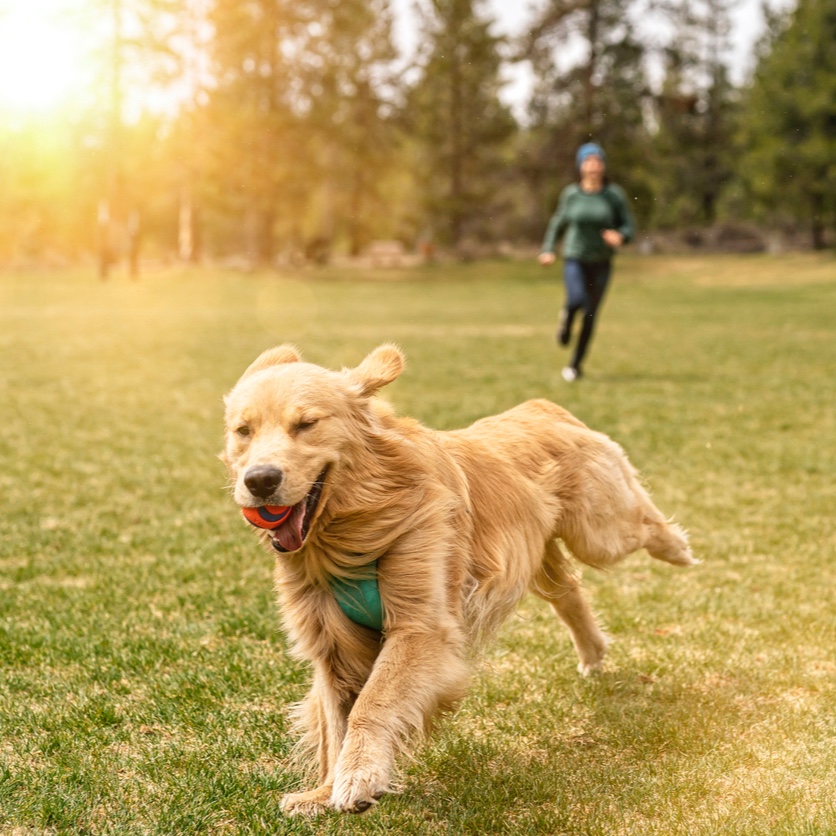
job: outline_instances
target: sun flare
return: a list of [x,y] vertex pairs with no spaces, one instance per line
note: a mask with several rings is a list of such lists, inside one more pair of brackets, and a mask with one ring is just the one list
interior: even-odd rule
[[66,0],[11,0],[0,6],[0,111],[29,114],[44,113],[69,105],[82,94],[86,80],[86,53],[84,37],[79,25],[69,14],[71,10]]

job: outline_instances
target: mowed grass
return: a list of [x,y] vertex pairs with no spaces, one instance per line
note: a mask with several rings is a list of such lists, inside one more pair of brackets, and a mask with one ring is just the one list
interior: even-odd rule
[[[101,285],[87,274],[0,277],[0,834],[689,834],[824,834],[836,832],[836,418],[836,262],[831,255],[666,258],[625,256],[619,262],[582,382],[569,386],[559,378],[564,356],[552,340],[561,294],[558,272],[520,261],[361,274],[329,270],[280,275],[174,271]],[[584,571],[585,585],[613,640],[605,673],[581,680],[567,633],[542,603],[529,598],[488,650],[469,697],[404,768],[403,789],[365,817],[326,816],[312,822],[281,817],[279,797],[300,784],[286,759],[291,745],[285,708],[304,693],[308,672],[287,654],[271,589],[272,558],[261,550],[227,495],[220,461],[222,396],[261,349],[294,341],[312,361],[335,367],[355,364],[377,343],[395,340],[408,353],[408,371],[386,393],[399,409],[437,428],[453,428],[531,397],[551,397],[620,442],[643,473],[660,507],[688,528],[702,566],[682,572],[638,554],[610,574]]]

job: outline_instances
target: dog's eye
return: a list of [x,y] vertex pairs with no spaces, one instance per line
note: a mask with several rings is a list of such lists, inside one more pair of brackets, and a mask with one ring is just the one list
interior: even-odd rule
[[297,423],[295,428],[297,432],[306,430],[314,426],[318,423],[318,419],[312,419],[310,420],[302,420]]
[[252,433],[249,427],[245,425],[239,427],[235,430],[236,434],[243,437],[247,437]]

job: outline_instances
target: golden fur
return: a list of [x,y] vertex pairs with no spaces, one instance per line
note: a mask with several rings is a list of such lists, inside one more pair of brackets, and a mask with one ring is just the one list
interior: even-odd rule
[[[222,457],[229,469],[234,498],[240,506],[294,505],[294,521],[277,540],[276,582],[284,623],[294,654],[313,666],[313,686],[297,712],[304,745],[318,764],[319,788],[285,796],[282,809],[291,814],[316,814],[328,809],[362,812],[390,788],[396,756],[418,734],[427,731],[434,715],[453,706],[467,688],[469,651],[495,630],[529,590],[549,602],[569,629],[584,675],[600,668],[607,643],[568,565],[567,552],[588,565],[605,568],[643,547],[654,557],[682,567],[694,563],[684,532],[656,509],[620,446],[553,403],[536,399],[457,431],[437,432],[396,414],[374,394],[402,372],[403,356],[395,346],[378,347],[357,368],[336,372],[303,362],[294,348],[284,345],[264,353],[247,370],[226,399],[226,443]],[[352,623],[340,608],[328,583],[331,577],[361,578],[375,559],[385,616],[383,633]]]

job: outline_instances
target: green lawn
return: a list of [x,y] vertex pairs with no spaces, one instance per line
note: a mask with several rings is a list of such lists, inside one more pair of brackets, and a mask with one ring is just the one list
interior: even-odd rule
[[[619,263],[582,382],[565,385],[553,336],[561,292],[558,272],[527,263],[489,263],[362,275],[312,270],[289,275],[173,271],[101,285],[89,275],[4,275],[0,285],[0,834],[601,834],[831,834],[836,832],[836,399],[836,260],[830,255],[663,258],[625,255]],[[387,394],[400,410],[442,429],[456,427],[531,397],[551,397],[620,442],[643,472],[660,507],[689,529],[701,567],[681,572],[638,555],[610,575],[585,571],[585,584],[614,640],[605,673],[589,680],[578,678],[568,635],[540,602],[528,599],[488,651],[470,696],[404,770],[404,793],[388,797],[367,817],[326,816],[314,822],[283,819],[278,798],[299,782],[286,760],[290,744],[284,707],[303,694],[308,673],[286,654],[271,589],[271,563],[228,498],[220,462],[222,395],[260,350],[282,341],[294,341],[313,362],[352,366],[380,341],[396,341],[407,351],[408,369]]]

